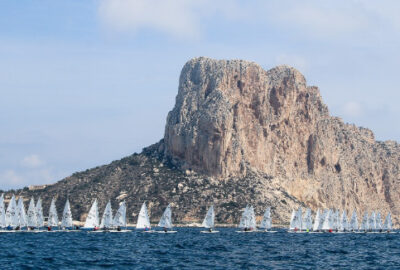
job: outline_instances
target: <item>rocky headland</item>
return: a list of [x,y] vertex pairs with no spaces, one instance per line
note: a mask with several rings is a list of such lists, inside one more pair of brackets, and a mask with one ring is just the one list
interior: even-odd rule
[[400,145],[393,141],[380,142],[375,140],[373,132],[367,129],[344,123],[340,118],[330,116],[317,87],[308,85],[303,75],[295,69],[287,66],[279,66],[267,71],[255,63],[241,60],[217,60],[201,57],[187,61],[181,72],[175,106],[168,114],[164,138],[154,145],[143,149],[142,153],[133,155],[103,166],[77,173],[43,189],[37,190],[21,189],[15,193],[27,199],[31,196],[42,197],[46,212],[52,197],[57,198],[57,207],[61,214],[65,198],[69,197],[75,219],[84,219],[94,198],[98,198],[101,212],[109,199],[115,209],[120,201],[125,200],[128,206],[129,221],[135,221],[142,202],[147,200],[152,221],[157,222],[168,202],[173,204],[173,219],[179,223],[200,222],[210,204],[214,204],[216,208],[216,218],[218,223],[236,223],[245,205],[251,202],[260,218],[266,206],[271,206],[273,223],[287,223],[292,209],[301,205],[310,207],[314,210],[321,208],[357,209],[359,216],[365,210],[380,210],[385,216],[388,211],[392,212],[394,224],[398,224],[400,215]]

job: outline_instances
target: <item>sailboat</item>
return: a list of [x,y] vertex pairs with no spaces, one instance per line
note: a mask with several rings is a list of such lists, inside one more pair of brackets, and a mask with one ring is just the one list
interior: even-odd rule
[[4,199],[4,194],[2,194],[0,198],[0,229],[4,229],[6,226],[5,210]]
[[341,232],[345,232],[349,231],[349,224],[347,216],[346,210],[343,210],[341,217],[340,221],[341,219],[339,230]]
[[159,231],[157,232],[164,233],[175,233],[178,231],[172,231],[171,229],[173,228],[172,219],[171,204],[169,204],[165,210],[158,224],[158,227],[162,227],[163,229],[163,231]]
[[28,230],[33,230],[37,228],[38,226],[37,221],[36,206],[35,208],[34,198],[32,197],[29,204],[27,215],[27,222]]
[[71,230],[73,229],[73,225],[72,214],[71,212],[69,200],[67,198],[63,212],[61,224],[61,228],[64,230]]
[[111,206],[111,202],[109,200],[108,202],[103,213],[103,215],[100,224],[100,229],[104,230],[105,231],[110,230],[113,224],[112,210]]
[[349,229],[349,230],[353,232],[358,231],[359,228],[358,223],[358,219],[356,210],[353,210],[352,215],[350,220]]
[[48,231],[52,231],[53,229],[53,227],[58,227],[58,217],[56,208],[54,198],[53,198],[50,205],[48,220],[47,224],[48,226]]
[[8,230],[12,230],[19,229],[19,222],[17,214],[17,207],[14,194],[12,197],[8,205],[6,212],[5,218],[6,222],[6,226]]
[[301,231],[310,232],[313,226],[312,221],[311,209],[307,207],[306,212],[303,218],[301,226]]
[[322,225],[322,230],[326,232],[332,232],[333,230],[333,222],[334,214],[332,210],[330,209],[329,209]]
[[[112,231],[110,232],[127,232],[130,230],[126,230],[126,225],[127,227],[126,220],[126,205],[125,201],[123,202],[121,202],[118,210],[114,217],[113,224],[114,229],[117,229]],[[122,228],[125,228],[125,230],[122,230]]]
[[18,201],[17,209],[17,213],[19,224],[19,228],[21,229],[27,227],[27,221],[25,209],[22,196],[20,197]]
[[368,224],[369,222],[369,231],[372,232],[376,230],[376,218],[374,210],[369,217]]
[[265,233],[266,232],[274,233],[278,231],[271,231],[272,226],[271,221],[271,212],[270,207],[267,207],[265,212],[264,213],[263,218],[259,227],[260,229],[264,229]]
[[369,229],[369,222],[368,213],[367,210],[364,214],[360,228],[360,232],[361,231],[367,232]]
[[144,203],[143,201],[138,217],[138,220],[136,225],[136,229],[143,229],[144,232],[155,232],[151,230],[151,226],[148,212],[145,201]]
[[313,228],[313,232],[319,232],[319,230],[321,219],[320,211],[318,208],[317,210],[314,222]]
[[97,200],[96,198],[92,205],[87,217],[83,228],[81,229],[85,230],[90,231],[95,231],[99,229],[99,220],[98,205]]
[[387,234],[388,232],[389,234],[392,229],[392,224],[391,213],[389,212],[385,219],[383,226],[383,230],[387,232]]
[[255,215],[253,206],[249,205],[247,205],[244,211],[240,220],[239,227],[239,228],[243,230],[236,232],[254,232],[256,228],[256,226]]
[[383,226],[380,212],[378,211],[377,211],[375,220],[376,228],[376,229],[378,232],[382,232],[383,228]]
[[289,232],[296,232],[300,230],[301,230],[302,226],[302,209],[300,206],[299,209],[297,211],[293,210],[292,213],[291,221],[290,223]]
[[202,223],[202,227],[207,228],[209,229],[206,231],[201,231],[201,233],[218,233],[218,231],[213,230],[215,223],[214,225],[215,216],[214,207],[215,206],[211,205],[207,212],[207,213]]
[[44,222],[43,211],[42,206],[41,199],[39,196],[39,198],[36,205],[36,218],[38,230],[39,229],[43,227],[44,227]]

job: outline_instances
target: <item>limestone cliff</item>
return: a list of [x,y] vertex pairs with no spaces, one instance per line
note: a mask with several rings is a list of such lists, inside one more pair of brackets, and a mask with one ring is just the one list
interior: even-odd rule
[[337,207],[349,210],[380,209],[386,212],[390,210],[396,215],[400,214],[399,186],[400,174],[400,146],[394,142],[376,142],[373,134],[370,130],[343,123],[340,119],[330,116],[317,87],[307,85],[304,76],[295,69],[287,66],[281,66],[265,71],[255,63],[239,60],[217,60],[206,58],[195,58],[184,65],[180,78],[179,90],[175,106],[168,116],[165,134],[165,153],[175,165],[183,169],[192,169],[222,179],[247,175],[249,171],[263,172],[275,179],[279,179],[278,184],[297,199],[313,207]]

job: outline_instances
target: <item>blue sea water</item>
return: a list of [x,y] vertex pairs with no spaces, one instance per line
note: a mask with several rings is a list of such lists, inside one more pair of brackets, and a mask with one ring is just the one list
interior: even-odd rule
[[0,233],[0,269],[317,269],[400,269],[400,234],[396,233],[386,234],[328,234],[287,233],[283,229],[276,233],[235,233],[236,229],[230,228],[217,228],[221,233],[209,234],[202,234],[198,228],[177,228],[177,234],[152,234],[136,232],[120,233],[59,232],[27,233]]

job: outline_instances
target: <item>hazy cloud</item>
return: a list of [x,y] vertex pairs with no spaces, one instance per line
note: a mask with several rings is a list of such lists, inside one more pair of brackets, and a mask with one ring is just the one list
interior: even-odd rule
[[362,107],[359,103],[355,102],[346,102],[348,103],[344,104],[342,111],[345,116],[353,118],[362,116],[363,115],[363,111]]
[[7,186],[5,187],[20,186],[24,182],[22,177],[19,175],[13,170],[8,170],[0,174],[0,183],[2,187]]
[[35,154],[32,154],[27,156],[22,159],[21,164],[23,167],[32,168],[37,168],[43,165],[44,163],[40,158],[39,156]]

